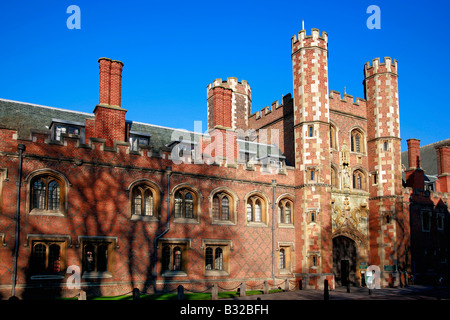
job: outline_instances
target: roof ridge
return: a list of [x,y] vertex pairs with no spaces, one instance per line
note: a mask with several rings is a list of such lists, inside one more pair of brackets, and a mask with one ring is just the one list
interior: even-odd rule
[[82,114],[85,115],[94,116],[94,114],[85,112],[77,111],[61,108],[54,107],[42,105],[26,102],[19,101],[1,98],[0,97],[0,101],[10,102],[28,105],[38,107],[56,110],[64,111],[72,113]]
[[421,146],[420,148],[421,148],[434,145],[440,144],[445,142],[449,142],[450,144],[450,138],[449,138],[442,140],[438,141],[425,145]]

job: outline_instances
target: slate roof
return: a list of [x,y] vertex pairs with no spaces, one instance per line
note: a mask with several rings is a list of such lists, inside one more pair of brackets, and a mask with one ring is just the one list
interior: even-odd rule
[[94,114],[73,111],[28,103],[0,99],[0,126],[13,129],[17,129],[20,138],[29,138],[31,129],[45,132],[49,132],[49,128],[53,119],[60,119],[68,121],[85,123],[85,118],[94,118]]
[[[431,144],[420,147],[420,165],[423,170],[425,174],[424,178],[426,183],[433,183],[437,178],[438,173],[436,147],[445,146],[450,146],[450,139],[446,139]],[[409,166],[408,151],[402,151],[401,154],[401,163],[405,166],[406,170]],[[406,173],[402,171],[402,175],[404,182],[406,179]]]
[[[420,147],[420,163],[421,167],[425,172],[426,175],[430,175],[435,176],[438,174],[437,164],[437,160],[436,147],[445,146],[450,146],[450,138],[448,139],[442,140],[431,144]],[[408,155],[408,151],[403,151],[401,154],[401,161],[403,165],[407,168],[409,167],[408,162],[409,162]]]
[[[19,138],[26,139],[30,139],[30,130],[50,133],[49,127],[54,119],[80,123],[84,125],[87,118],[91,119],[95,119],[94,114],[34,104],[3,99],[0,98],[0,127],[13,129],[17,129]],[[181,136],[186,140],[195,141],[194,135],[201,135],[200,133],[196,133],[182,129],[177,129],[127,120],[125,120],[131,131],[147,135],[151,135],[151,147],[156,150],[169,146],[175,140],[179,140]],[[271,155],[277,157],[284,157],[278,147],[272,145],[258,144],[241,140],[238,140],[239,150],[256,150],[258,159],[260,156]]]

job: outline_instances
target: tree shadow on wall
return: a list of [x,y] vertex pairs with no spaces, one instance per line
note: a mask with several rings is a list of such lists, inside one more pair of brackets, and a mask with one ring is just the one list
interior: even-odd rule
[[[147,179],[164,188],[167,184],[165,171],[168,161],[160,158],[151,158],[151,168],[142,155],[134,156],[116,152],[100,151],[96,157],[92,157],[93,150],[79,148],[72,157],[83,160],[80,165],[62,161],[36,161],[34,166],[28,166],[23,175],[24,177],[36,169],[44,167],[54,170],[67,178],[71,185],[67,187],[67,209],[64,217],[48,216],[31,216],[23,213],[21,239],[26,239],[28,234],[41,235],[44,240],[58,235],[68,237],[61,252],[62,268],[57,277],[39,277],[33,268],[32,253],[36,248],[31,243],[25,248],[21,243],[21,252],[23,256],[29,256],[28,263],[24,263],[20,271],[26,278],[25,288],[22,295],[23,299],[53,299],[61,297],[76,297],[80,290],[67,290],[67,282],[70,274],[66,274],[67,267],[74,265],[81,269],[81,288],[88,296],[111,295],[119,295],[130,293],[135,286],[144,292],[154,283],[153,272],[154,262],[152,260],[155,235],[160,234],[165,228],[164,214],[166,206],[163,200],[166,196],[161,193],[160,202],[161,218],[151,222],[143,220],[133,221],[131,217],[129,186],[136,180]],[[37,150],[36,154],[45,154],[49,157],[62,158],[57,148]],[[94,254],[93,270],[88,270],[88,247]],[[22,198],[29,196],[24,187]],[[113,284],[116,290],[109,290]],[[108,159],[102,159],[105,153]]]

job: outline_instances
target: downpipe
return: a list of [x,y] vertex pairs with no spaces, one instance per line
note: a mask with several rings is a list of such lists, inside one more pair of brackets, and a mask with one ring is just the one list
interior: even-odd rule
[[17,276],[17,269],[18,251],[19,247],[20,227],[20,212],[21,190],[22,171],[23,157],[23,153],[26,148],[24,144],[18,144],[19,156],[19,162],[18,175],[17,188],[18,186],[17,195],[17,202],[16,213],[15,218],[16,222],[15,239],[14,256],[13,277],[11,294],[11,298],[15,298],[15,291]]
[[173,167],[169,166],[166,168],[167,180],[167,218],[166,229],[160,234],[155,237],[154,244],[154,274],[155,280],[156,282],[157,270],[157,246],[158,240],[166,234],[170,229],[170,177],[172,173],[172,168]]

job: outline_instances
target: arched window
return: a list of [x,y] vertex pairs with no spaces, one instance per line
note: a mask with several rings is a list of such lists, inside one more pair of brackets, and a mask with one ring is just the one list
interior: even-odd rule
[[336,134],[336,127],[332,124],[330,124],[330,148],[332,148],[337,149]]
[[247,212],[247,221],[250,222],[261,222],[266,223],[266,204],[263,198],[257,195],[253,195],[247,199],[247,206],[246,204]]
[[228,193],[224,192],[219,192],[213,195],[212,211],[213,215],[212,214],[213,221],[229,221],[233,219],[234,209],[232,203],[232,197]]
[[291,224],[293,223],[292,219],[293,203],[291,200],[284,198],[279,201],[278,206],[278,222],[282,224]]
[[358,169],[353,172],[353,189],[364,190],[366,190],[366,179],[365,174],[360,170]]
[[45,214],[46,212],[53,213],[63,213],[65,210],[65,195],[64,197],[65,184],[62,179],[55,174],[46,173],[44,174],[40,174],[33,177],[30,182],[30,213],[38,213]]
[[358,129],[354,129],[351,133],[351,150],[352,152],[363,153],[365,152],[364,147],[364,136],[362,132]]
[[338,180],[337,176],[338,177],[336,168],[333,166],[331,166],[331,185],[334,187],[338,188]]
[[135,216],[142,216],[157,217],[159,200],[159,190],[148,182],[142,182],[137,184],[132,187],[131,196],[131,214]]
[[183,188],[175,191],[174,204],[174,214],[175,218],[197,219],[197,203],[198,199],[197,194],[192,190],[187,188]]

